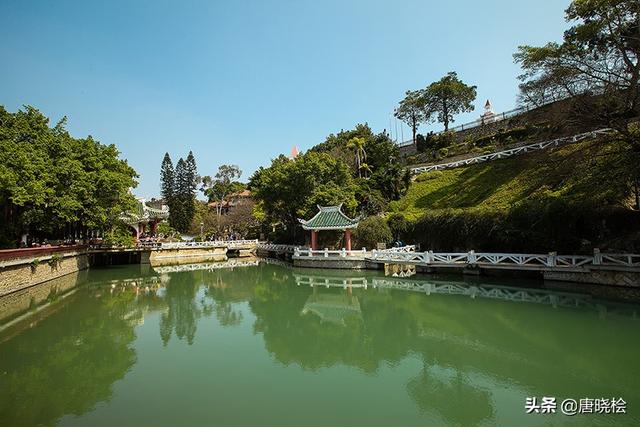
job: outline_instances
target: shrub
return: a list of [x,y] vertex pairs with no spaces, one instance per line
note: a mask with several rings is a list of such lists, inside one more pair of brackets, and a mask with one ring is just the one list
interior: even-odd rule
[[63,258],[62,257],[60,254],[53,254],[47,263],[53,269],[57,269],[57,268],[61,263]]
[[110,229],[105,235],[103,242],[105,245],[116,246],[129,247],[134,246],[135,240],[131,233],[125,224],[117,224]]
[[448,156],[449,152],[450,151],[446,148],[442,148],[438,150],[438,157],[440,158],[444,158]]
[[397,213],[395,213],[390,215],[387,221],[389,227],[395,240],[399,239],[406,234],[410,227],[410,224],[404,216]]
[[370,216],[360,222],[355,232],[356,243],[361,247],[372,248],[376,248],[377,244],[380,243],[389,244],[393,238],[391,231],[386,221],[381,216]]
[[37,268],[40,263],[40,259],[38,258],[36,258],[31,261],[30,265],[32,273],[34,273],[37,269]]

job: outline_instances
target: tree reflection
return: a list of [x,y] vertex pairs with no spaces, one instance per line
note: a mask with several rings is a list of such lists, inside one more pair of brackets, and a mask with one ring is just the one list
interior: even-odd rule
[[419,375],[409,380],[407,390],[409,395],[423,412],[437,412],[449,425],[470,426],[479,425],[481,421],[491,419],[494,413],[490,392],[477,388],[470,384],[466,376],[460,371],[456,371],[452,377],[448,377],[441,371],[439,375],[430,372],[430,368],[425,365]]
[[166,346],[169,342],[173,333],[181,340],[185,340],[190,345],[194,343],[198,320],[203,314],[203,306],[196,301],[196,295],[199,287],[196,278],[197,272],[181,272],[171,274],[169,281],[166,285],[164,297],[167,307],[167,311],[162,314],[160,320],[160,334],[163,344]]
[[[65,414],[80,415],[92,409],[97,402],[111,399],[112,384],[123,377],[136,361],[136,355],[130,344],[135,340],[134,327],[140,319],[131,313],[134,295],[126,294],[105,298],[88,297],[85,293],[81,304],[73,304],[73,310],[62,309],[40,322],[37,327],[24,330],[21,334],[3,343],[0,359],[0,417],[5,425],[53,425]],[[81,296],[73,295],[70,300]],[[51,390],[45,394],[42,390]]]

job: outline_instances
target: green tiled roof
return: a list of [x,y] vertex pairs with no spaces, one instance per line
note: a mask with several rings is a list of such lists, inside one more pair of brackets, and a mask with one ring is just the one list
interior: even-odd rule
[[314,217],[307,221],[300,219],[299,220],[305,230],[340,230],[353,228],[357,227],[359,220],[357,219],[352,219],[346,216],[341,210],[341,205],[325,207],[318,206],[319,212]]

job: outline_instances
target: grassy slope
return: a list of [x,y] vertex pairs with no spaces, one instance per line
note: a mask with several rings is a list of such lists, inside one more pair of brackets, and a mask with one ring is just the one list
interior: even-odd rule
[[599,205],[623,204],[627,196],[626,180],[622,175],[624,169],[616,166],[621,160],[620,149],[615,144],[601,141],[587,141],[505,159],[454,169],[427,173],[419,176],[402,199],[391,204],[390,211],[401,213],[409,220],[415,220],[427,212],[442,209],[460,209],[474,211],[505,211],[527,200],[557,197],[569,202],[592,202]]

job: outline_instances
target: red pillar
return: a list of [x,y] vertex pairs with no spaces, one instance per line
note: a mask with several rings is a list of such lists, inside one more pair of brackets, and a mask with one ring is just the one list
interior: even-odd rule
[[158,235],[157,234],[158,223],[159,221],[157,219],[152,222],[151,231],[154,236]]
[[313,250],[317,250],[317,231],[313,230],[311,232],[311,249]]
[[346,229],[344,233],[345,245],[345,249],[348,251],[352,250],[351,249],[351,231],[348,229]]

